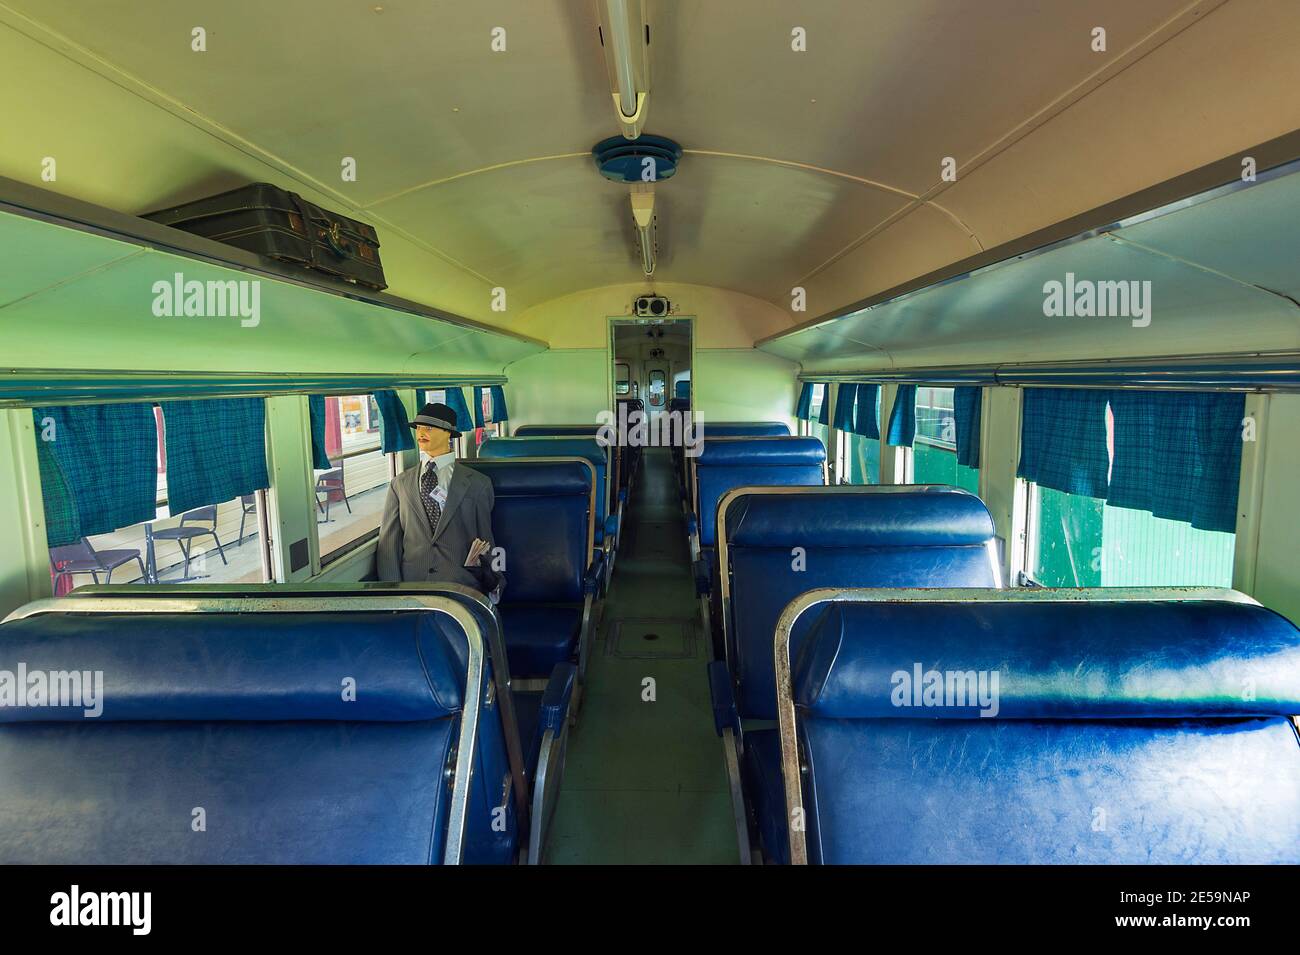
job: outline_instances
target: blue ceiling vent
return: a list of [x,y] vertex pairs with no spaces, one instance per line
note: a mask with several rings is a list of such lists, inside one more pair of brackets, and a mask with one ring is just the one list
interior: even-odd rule
[[681,147],[672,140],[647,134],[643,134],[634,141],[620,135],[602,141],[593,148],[592,152],[601,175],[612,181],[624,183],[655,182],[668,179],[674,175],[683,152]]

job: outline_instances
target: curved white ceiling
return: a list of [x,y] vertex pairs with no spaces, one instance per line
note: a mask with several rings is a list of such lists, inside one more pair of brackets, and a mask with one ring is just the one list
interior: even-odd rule
[[[808,288],[808,315],[822,314],[1043,226],[1300,126],[1300,58],[1294,55],[1300,12],[1294,0],[1093,0],[1086,4],[1024,0],[845,0],[709,0],[708,4],[650,0],[652,90],[646,131],[673,137],[687,149],[678,176],[659,186],[660,281],[729,288],[787,307],[793,285]],[[0,32],[10,31],[6,73],[57,54],[65,67],[32,88],[6,76],[6,95],[25,97],[0,158],[0,173],[33,181],[43,141],[59,139],[62,175],[57,189],[135,213],[227,188],[254,175],[301,188],[380,227],[393,292],[488,321],[504,320],[487,307],[492,286],[508,289],[511,315],[563,295],[641,278],[624,188],[599,179],[586,151],[615,130],[593,6],[585,0],[436,0],[322,4],[317,0],[177,0],[144,8],[132,0],[2,0]],[[106,82],[151,107],[147,118],[76,112],[89,84]],[[73,117],[85,127],[78,136],[52,128],[50,118]],[[958,161],[958,182],[942,182],[939,163],[948,155]],[[343,156],[357,158],[357,182],[340,181]],[[189,48],[194,26],[207,29],[207,53]],[[507,52],[491,52],[492,28],[506,28]],[[790,50],[791,29],[807,31],[807,53]],[[1092,50],[1092,30],[1106,28],[1107,51]],[[113,159],[130,154],[136,174]]]

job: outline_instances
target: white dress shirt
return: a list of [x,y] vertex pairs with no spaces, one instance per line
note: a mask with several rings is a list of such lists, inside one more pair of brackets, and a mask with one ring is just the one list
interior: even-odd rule
[[442,490],[442,499],[445,503],[445,496],[448,491],[456,460],[454,451],[448,451],[447,453],[431,458],[421,452],[422,465],[420,489],[424,489],[423,479],[426,471],[431,467],[437,469],[438,485]]

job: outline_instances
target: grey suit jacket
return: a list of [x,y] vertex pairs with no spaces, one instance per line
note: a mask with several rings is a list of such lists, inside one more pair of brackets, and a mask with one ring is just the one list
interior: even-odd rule
[[380,581],[450,582],[477,588],[477,580],[464,568],[464,562],[475,537],[493,543],[491,516],[494,500],[493,486],[489,478],[457,461],[436,532],[432,532],[420,496],[419,484],[422,467],[407,468],[391,481],[381,521],[377,555],[377,574]]

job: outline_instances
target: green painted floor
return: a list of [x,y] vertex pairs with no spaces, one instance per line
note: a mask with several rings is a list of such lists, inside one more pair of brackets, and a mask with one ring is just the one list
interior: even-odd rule
[[[738,862],[734,825],[720,740],[714,733],[706,671],[709,649],[700,629],[685,530],[667,449],[648,449],[625,516],[624,537],[589,662],[587,694],[578,726],[571,731],[566,769],[545,857],[548,864],[730,864]],[[643,701],[643,680],[654,679],[654,702]]]

